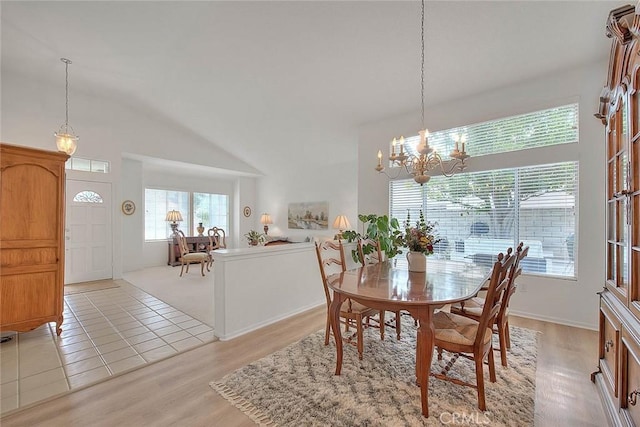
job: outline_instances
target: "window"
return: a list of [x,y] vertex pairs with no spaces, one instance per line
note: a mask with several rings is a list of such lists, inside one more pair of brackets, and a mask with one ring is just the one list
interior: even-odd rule
[[[577,214],[576,200],[579,165],[577,161],[542,165],[533,165],[507,169],[496,169],[470,173],[460,173],[451,177],[433,176],[427,185],[421,186],[411,179],[390,181],[390,214],[404,224],[408,215],[413,223],[418,217],[421,209],[427,219],[438,223],[437,231],[442,240],[436,247],[437,256],[460,260],[481,262],[523,240],[530,248],[528,257],[523,262],[523,270],[528,273],[575,278]],[[444,137],[461,131],[477,137],[468,137],[468,151],[475,156],[520,150],[563,143],[577,142],[577,104],[441,132],[430,135],[430,145],[434,140],[444,142]],[[528,160],[527,156],[521,156],[525,165]]]
[[74,202],[91,203],[103,203],[103,198],[98,193],[91,191],[81,191],[74,196],[73,199]]
[[[453,135],[465,135],[467,140],[466,151],[475,158],[480,156],[560,144],[573,143],[578,142],[578,103],[549,109],[477,124],[459,127],[430,133],[428,137],[429,144],[440,153],[450,153],[454,146]],[[410,154],[417,154],[416,148],[419,142],[419,135],[405,139],[404,149]]]
[[178,210],[182,215],[184,222],[178,225],[180,229],[188,229],[189,211],[189,192],[174,191],[155,189],[145,189],[145,240],[154,240],[167,239],[172,233],[169,224],[165,219],[166,215],[169,210]]
[[228,195],[200,193],[193,193],[194,219],[194,225],[192,228],[193,235],[197,235],[196,227],[198,223],[202,223],[206,228],[210,228],[214,226],[221,228],[228,232],[228,224],[227,219],[229,214]]
[[196,228],[201,221],[206,228],[216,226],[228,230],[229,222],[229,196],[225,195],[202,193],[194,193],[188,192],[145,188],[145,240],[163,240],[168,238],[172,233],[169,223],[165,220],[168,210],[178,210],[181,214],[183,219],[178,228],[184,231],[186,235],[198,235]]
[[103,173],[109,173],[109,167],[110,165],[108,161],[86,159],[77,157],[70,157],[65,164],[65,168],[69,170],[73,170],[90,172]]

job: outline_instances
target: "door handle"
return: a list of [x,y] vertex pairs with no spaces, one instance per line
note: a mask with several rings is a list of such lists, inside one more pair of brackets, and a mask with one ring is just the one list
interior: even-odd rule
[[612,348],[614,344],[612,340],[609,340],[605,342],[605,348],[606,352],[609,352],[610,350],[610,348]]

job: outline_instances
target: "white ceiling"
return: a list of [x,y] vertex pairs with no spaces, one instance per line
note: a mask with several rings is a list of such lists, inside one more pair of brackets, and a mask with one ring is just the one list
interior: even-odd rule
[[[416,111],[416,130],[419,125],[420,87],[420,1],[295,1],[281,2],[207,1],[61,2],[2,1],[2,68],[58,82],[64,68],[60,56],[74,60],[70,70],[73,88],[110,97],[153,113],[220,146],[263,171],[286,164],[302,147],[309,161],[342,161],[355,159],[355,148],[357,127],[364,123]],[[574,66],[607,59],[610,42],[603,34],[608,11],[629,1],[533,1],[428,1],[426,5],[426,106],[487,91]]]

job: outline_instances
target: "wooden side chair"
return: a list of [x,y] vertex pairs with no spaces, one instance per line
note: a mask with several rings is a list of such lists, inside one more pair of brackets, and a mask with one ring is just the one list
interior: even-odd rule
[[209,241],[208,251],[209,255],[208,264],[208,269],[212,266],[213,262],[213,258],[209,252],[218,249],[222,249],[226,248],[226,235],[224,229],[216,227],[213,227],[209,229],[208,228],[207,233]]
[[492,345],[492,327],[500,310],[503,294],[508,283],[507,272],[515,260],[515,256],[505,256],[500,252],[493,267],[482,313],[478,321],[452,313],[441,311],[434,314],[434,343],[438,350],[438,360],[442,359],[442,350],[475,360],[476,384],[471,384],[447,375],[455,363],[449,363],[440,373],[430,374],[437,378],[477,389],[479,410],[486,411],[484,383],[483,361],[488,358],[490,381],[496,382],[494,355]]
[[[380,248],[380,242],[376,239],[358,239],[358,243],[357,248],[362,266],[383,262],[382,252]],[[395,312],[395,326],[391,325],[391,327],[395,327],[396,331],[397,340],[400,340],[401,330],[401,315],[399,311]],[[384,319],[380,319],[381,321],[380,325],[381,329],[381,339],[384,339],[384,327],[388,324],[384,322]]]
[[[332,301],[332,294],[327,284],[328,270],[332,266],[334,270],[338,267],[338,272],[344,272],[346,269],[343,244],[339,239],[338,241],[326,241],[322,243],[315,242],[316,252],[327,304],[327,314],[325,336],[325,345],[329,345],[330,325],[330,321],[329,308]],[[350,324],[355,324],[356,330],[356,345],[358,352],[359,359],[362,360],[364,347],[363,342],[363,319],[367,317],[367,326],[369,317],[379,313],[379,311],[361,304],[355,301],[348,299],[342,305],[340,311],[340,317],[344,320],[345,328],[348,332]],[[353,344],[353,336],[344,338],[348,343]],[[384,311],[380,311],[382,318],[381,323],[383,323],[383,315]]]
[[201,263],[201,273],[203,277],[205,275],[204,271],[206,266],[209,272],[208,266],[210,257],[207,252],[190,252],[185,235],[181,230],[177,230],[177,238],[180,250],[180,254],[181,268],[180,277],[182,277],[185,265],[186,265],[186,272],[189,273],[189,265],[192,263]]
[[[499,337],[501,360],[501,365],[508,368],[507,355],[507,351],[510,347],[509,316],[509,308],[510,300],[517,288],[516,280],[522,273],[521,261],[528,255],[529,246],[523,248],[523,241],[516,247],[515,259],[508,272],[508,283],[503,296],[501,308],[497,316],[493,330]],[[485,299],[477,296],[470,300],[460,303],[452,305],[451,312],[457,314],[479,321],[485,303]],[[509,253],[512,251],[510,247]]]

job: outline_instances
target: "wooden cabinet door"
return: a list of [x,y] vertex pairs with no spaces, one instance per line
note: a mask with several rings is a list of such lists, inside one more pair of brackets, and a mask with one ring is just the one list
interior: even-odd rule
[[606,302],[602,301],[600,316],[600,325],[599,348],[600,366],[605,382],[609,387],[609,391],[613,397],[618,397],[619,363],[620,321]]
[[640,426],[640,347],[638,344],[638,339],[628,331],[623,329],[621,337],[621,392],[619,398],[619,406],[621,409],[621,418],[626,421],[627,425],[631,425]]
[[629,241],[628,237],[629,229],[630,207],[629,194],[630,178],[629,171],[630,167],[629,158],[629,127],[627,97],[627,93],[622,93],[618,99],[616,112],[610,119],[607,131],[607,164],[609,177],[607,192],[607,287],[626,305],[628,304],[629,290]]

